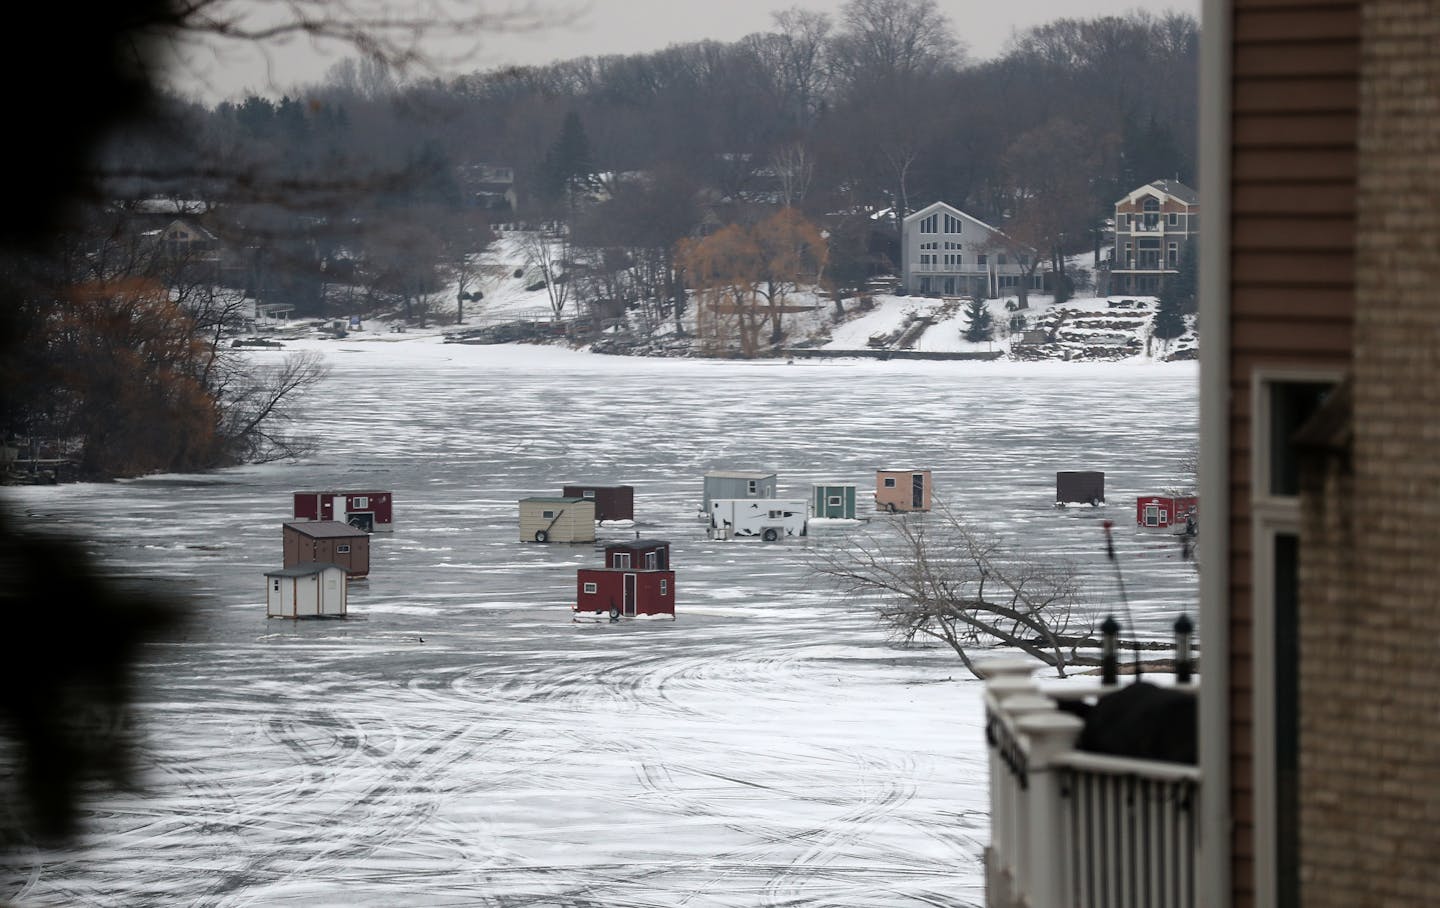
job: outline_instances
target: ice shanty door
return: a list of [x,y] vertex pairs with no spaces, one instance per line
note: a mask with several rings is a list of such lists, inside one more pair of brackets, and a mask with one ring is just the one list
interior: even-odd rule
[[922,509],[924,506],[925,494],[925,474],[921,473],[912,474],[912,507],[916,509]]
[[622,612],[624,616],[636,616],[636,591],[637,579],[634,573],[625,573],[623,580],[623,591]]

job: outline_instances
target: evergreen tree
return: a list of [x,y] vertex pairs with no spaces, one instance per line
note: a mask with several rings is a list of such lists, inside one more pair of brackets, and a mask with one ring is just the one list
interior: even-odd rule
[[1163,288],[1153,322],[1153,333],[1156,338],[1168,342],[1181,336],[1185,331],[1185,321],[1181,309],[1181,301],[1176,292],[1171,289],[1178,282],[1170,281]]
[[572,111],[565,116],[559,136],[547,151],[541,164],[540,185],[541,195],[551,201],[571,200],[574,192],[589,187],[593,178],[594,167],[588,138],[578,115]]
[[967,320],[967,326],[964,336],[967,341],[976,342],[992,340],[994,327],[993,319],[987,303],[983,300],[976,299],[967,303],[965,315]]

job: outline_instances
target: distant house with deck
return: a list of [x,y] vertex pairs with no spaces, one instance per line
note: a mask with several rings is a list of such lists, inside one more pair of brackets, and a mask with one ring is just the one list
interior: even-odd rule
[[1017,292],[1022,280],[1030,291],[1043,289],[1043,279],[1037,270],[1027,278],[1026,273],[1032,271],[1032,252],[1018,253],[1001,249],[1005,245],[1003,232],[944,202],[936,202],[911,214],[903,220],[901,257],[903,286],[912,294],[924,296],[966,296],[987,299]]
[[1181,260],[1192,242],[1199,234],[1199,196],[1195,190],[1175,180],[1157,180],[1134,190],[1115,204],[1115,242],[1111,268],[1110,293],[1115,294],[1131,293],[1157,295],[1168,278],[1178,273]]

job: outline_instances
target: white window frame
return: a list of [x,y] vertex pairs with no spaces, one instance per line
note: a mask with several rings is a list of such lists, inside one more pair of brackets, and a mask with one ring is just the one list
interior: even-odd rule
[[1251,373],[1251,550],[1252,680],[1252,784],[1254,820],[1254,862],[1256,905],[1265,908],[1276,905],[1278,881],[1276,869],[1278,823],[1274,780],[1276,771],[1276,743],[1275,665],[1271,657],[1275,649],[1274,598],[1275,568],[1273,557],[1277,536],[1301,534],[1299,497],[1271,493],[1271,426],[1273,389],[1279,385],[1301,383],[1339,383],[1344,375],[1337,370],[1260,368]]
[[747,483],[747,494],[752,496],[758,493],[758,480],[749,480]]
[[582,498],[592,500],[596,498],[596,490],[582,490]]
[[1169,212],[1167,215],[1167,226],[1178,226],[1179,216],[1177,212]]
[[352,496],[351,507],[357,509],[364,509],[369,507],[368,496]]
[[553,510],[542,510],[541,515],[541,519],[546,519],[553,520],[556,516],[556,512]]
[[668,589],[668,579],[661,579],[659,583],[659,594],[662,596],[667,595]]
[[586,582],[583,586],[583,593],[589,595],[596,594],[598,591],[598,584],[594,582]]
[[827,497],[827,507],[841,507],[844,503],[844,497],[840,495],[831,495]]
[[351,546],[348,544],[337,544],[335,550],[337,554],[349,554],[351,551]]
[[896,481],[895,477],[883,477],[883,484],[884,488],[896,488]]
[[627,552],[617,552],[613,554],[613,568],[629,569],[632,566],[631,561],[631,553]]

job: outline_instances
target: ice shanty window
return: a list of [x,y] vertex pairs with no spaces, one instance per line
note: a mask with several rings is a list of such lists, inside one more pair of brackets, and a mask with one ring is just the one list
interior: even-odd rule
[[597,584],[593,582],[588,582],[584,584],[583,590],[585,594],[595,594],[598,590]]
[[884,480],[884,488],[894,488],[896,485],[896,481],[894,477],[885,477]]
[[829,506],[836,507],[841,506],[843,502],[842,496],[833,495],[828,497],[827,501]]
[[597,496],[595,490],[584,490],[582,493],[582,497],[586,499],[593,499]]
[[753,480],[749,480],[747,484],[747,490],[748,494],[753,495],[757,493],[758,487],[757,481]]
[[354,496],[352,502],[352,507],[359,509],[367,508],[369,506],[368,501],[368,496]]
[[554,519],[556,515],[554,510],[543,510],[541,515],[543,519]]
[[348,544],[340,544],[336,546],[336,554],[348,554],[351,550],[351,546]]
[[668,580],[661,579],[659,585],[659,592],[662,596],[667,594],[668,588]]
[[280,580],[277,578],[273,580],[273,590],[277,592],[280,590]]

